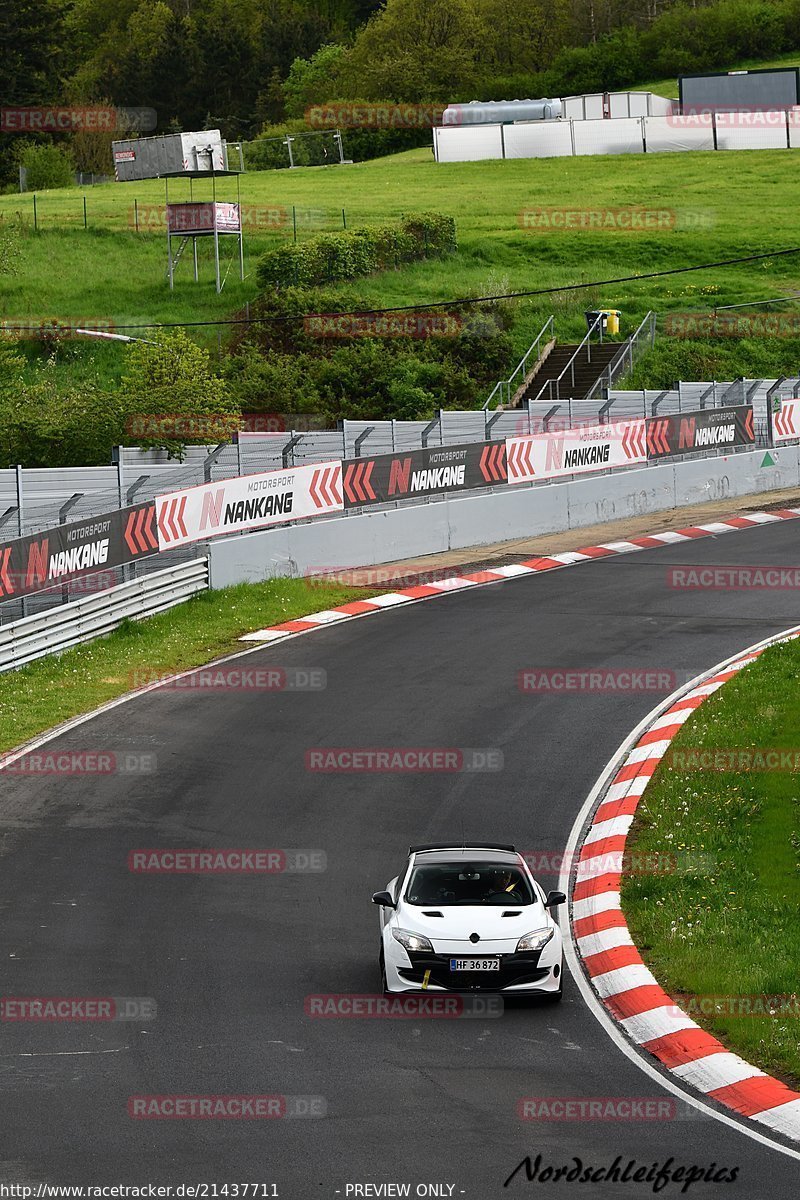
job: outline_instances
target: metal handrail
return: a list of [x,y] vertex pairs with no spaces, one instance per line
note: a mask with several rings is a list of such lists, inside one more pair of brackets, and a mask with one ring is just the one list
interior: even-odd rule
[[595,386],[586,398],[588,400],[596,399],[598,386],[609,388],[614,381],[622,371],[627,360],[629,370],[633,368],[634,356],[634,351],[638,349],[639,340],[646,334],[652,347],[655,337],[656,315],[651,309],[643,319],[639,326],[627,342],[621,345],[622,353],[609,363]]
[[587,346],[587,361],[591,362],[591,338],[594,331],[599,331],[599,340],[601,345],[603,340],[603,313],[599,313],[590,326],[586,334],[558,376],[555,380],[547,380],[534,398],[534,402],[539,401],[545,391],[548,391],[548,401],[554,400],[553,385],[555,385],[555,399],[560,401],[560,384],[567,371],[570,371],[572,384],[574,388],[575,376],[575,363],[585,345]]
[[511,387],[514,380],[521,371],[525,377],[528,360],[538,347],[543,337],[548,331],[552,333],[554,325],[554,318],[552,314],[547,320],[537,336],[528,348],[524,355],[507,380],[498,381],[484,404],[482,409],[488,409],[497,392],[501,392],[501,398],[496,407],[503,401],[504,392],[506,404],[510,402],[512,392]]

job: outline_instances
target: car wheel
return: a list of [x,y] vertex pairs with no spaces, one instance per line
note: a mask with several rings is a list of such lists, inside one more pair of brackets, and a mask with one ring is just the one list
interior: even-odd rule
[[381,947],[379,958],[380,982],[381,991],[385,994],[389,992],[384,959],[383,948]]

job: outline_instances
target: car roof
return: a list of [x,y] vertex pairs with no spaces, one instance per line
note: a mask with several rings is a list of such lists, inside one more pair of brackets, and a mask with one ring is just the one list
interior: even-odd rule
[[428,850],[417,850],[414,854],[416,865],[474,862],[491,863],[498,865],[506,865],[518,866],[521,860],[520,855],[514,851],[481,848],[459,847],[452,848],[439,848]]

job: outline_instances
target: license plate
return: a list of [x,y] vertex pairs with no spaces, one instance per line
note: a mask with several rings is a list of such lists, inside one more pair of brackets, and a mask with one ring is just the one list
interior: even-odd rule
[[499,971],[500,967],[500,962],[499,958],[469,958],[465,959],[451,958],[450,963],[450,972],[490,971]]

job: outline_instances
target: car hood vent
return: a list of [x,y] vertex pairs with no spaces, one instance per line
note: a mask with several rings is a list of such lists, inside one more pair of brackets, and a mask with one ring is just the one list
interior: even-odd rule
[[424,911],[422,915],[426,917],[439,918],[443,918],[443,913],[438,911]]
[[521,910],[510,910],[502,912],[501,917],[516,917],[521,915]]

